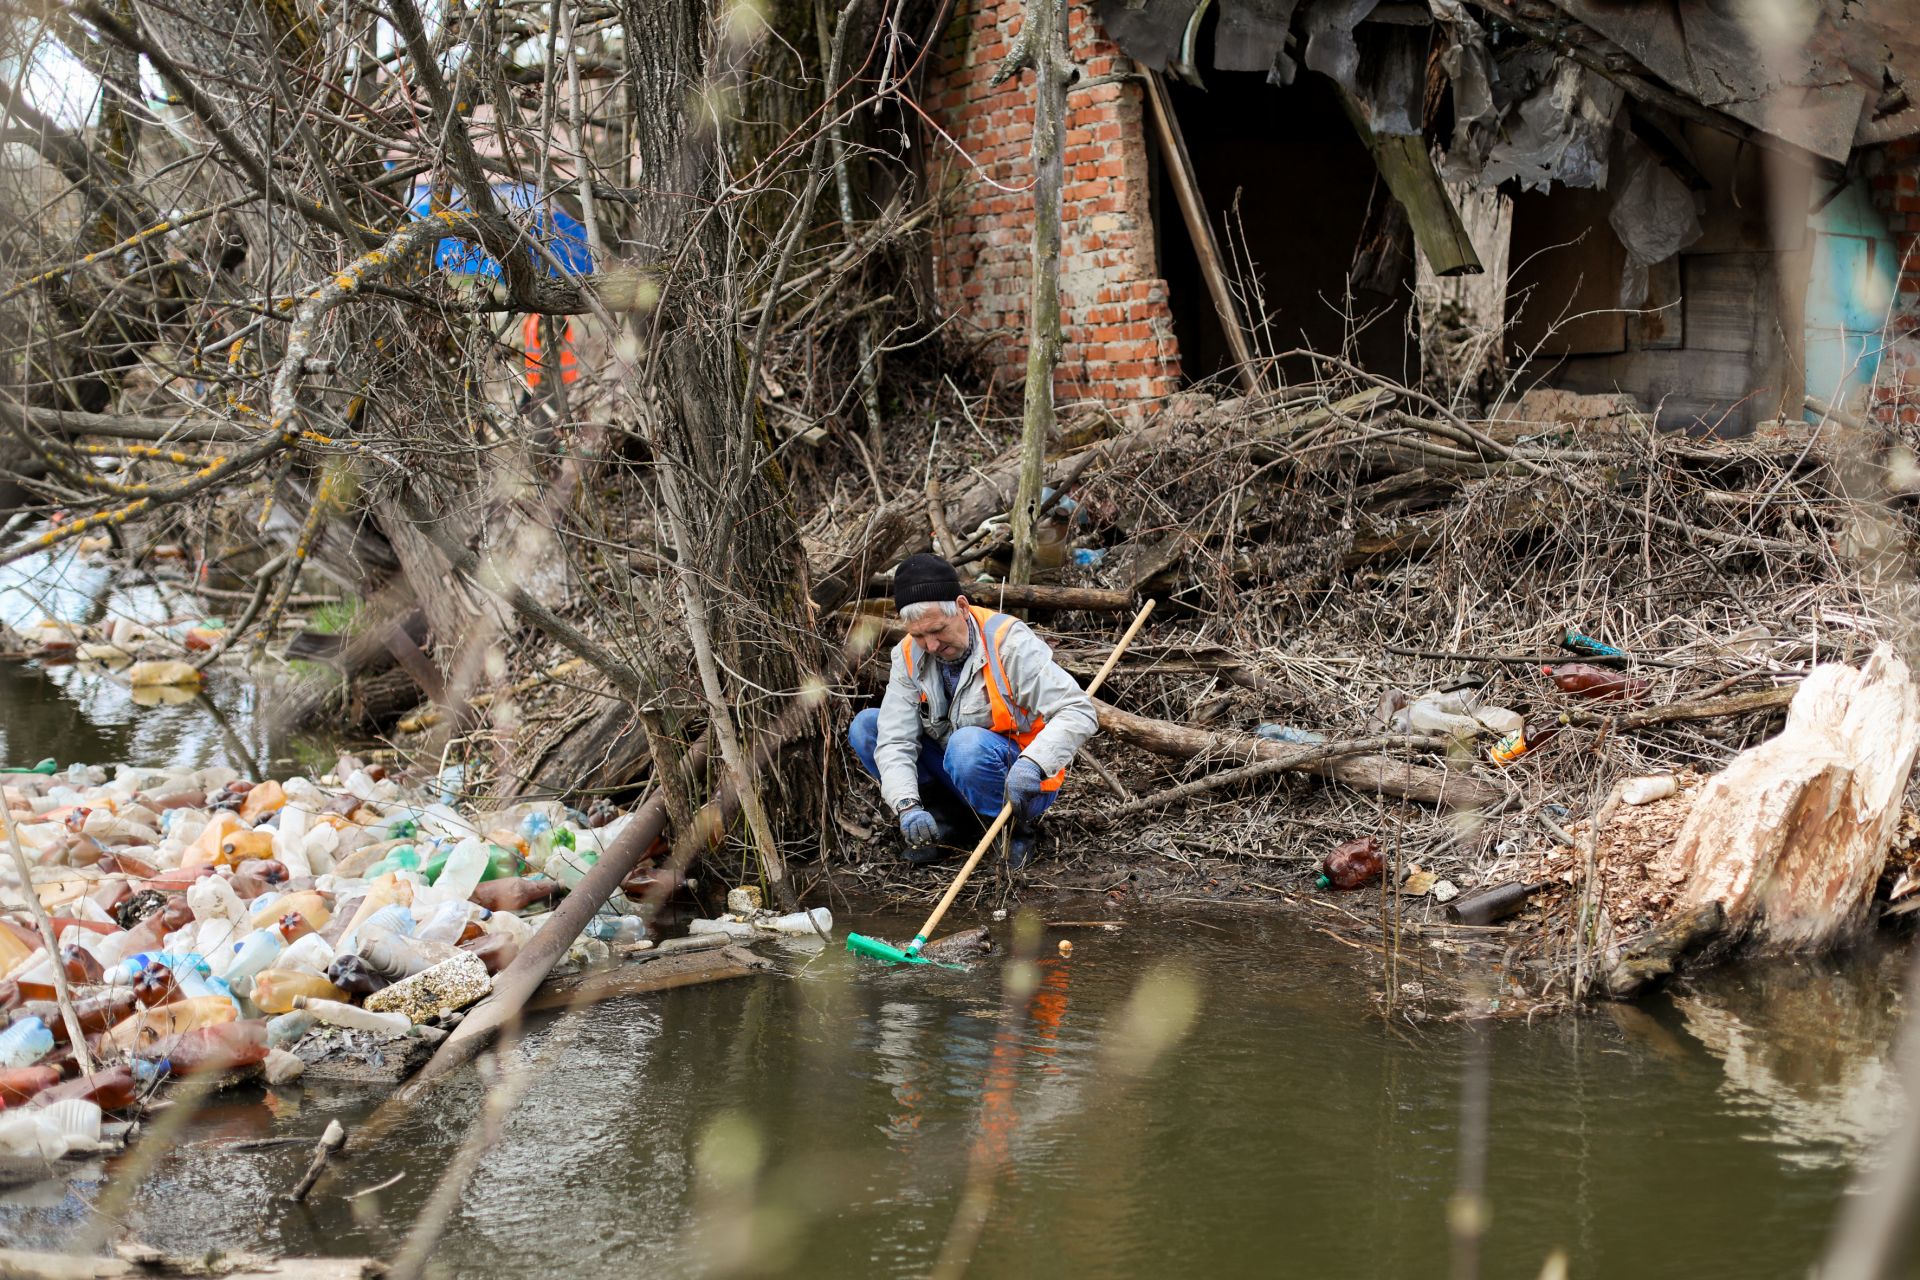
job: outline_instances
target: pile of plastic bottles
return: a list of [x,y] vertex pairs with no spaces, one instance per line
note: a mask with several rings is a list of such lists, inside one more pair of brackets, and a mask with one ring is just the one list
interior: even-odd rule
[[[11,857],[0,857],[0,1153],[56,1155],[97,1141],[102,1112],[131,1106],[156,1080],[265,1064],[269,1080],[298,1073],[293,1047],[321,1024],[389,1035],[409,1034],[412,1018],[383,1008],[419,1008],[419,1001],[382,1000],[381,991],[417,980],[468,1003],[485,994],[485,977],[509,965],[538,924],[527,919],[579,882],[629,819],[592,829],[582,815],[548,801],[479,816],[461,813],[437,784],[405,789],[375,765],[336,779],[248,782],[229,769],[165,770],[75,767],[41,771],[0,773],[0,794],[33,870],[31,888],[53,920],[59,955],[48,955]],[[604,942],[644,938],[638,903],[616,892],[588,932]],[[98,1070],[81,1077],[54,988],[54,965],[61,965]]]

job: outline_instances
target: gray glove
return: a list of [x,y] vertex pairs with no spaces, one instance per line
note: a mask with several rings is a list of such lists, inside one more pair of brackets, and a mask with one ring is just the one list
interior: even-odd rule
[[899,824],[908,847],[919,848],[934,843],[938,836],[938,824],[932,815],[922,807],[915,806],[900,813]]
[[1005,785],[1005,799],[1012,806],[1014,820],[1023,825],[1031,824],[1039,814],[1045,794],[1042,788],[1046,779],[1039,766],[1029,758],[1023,756],[1016,760],[1007,775]]

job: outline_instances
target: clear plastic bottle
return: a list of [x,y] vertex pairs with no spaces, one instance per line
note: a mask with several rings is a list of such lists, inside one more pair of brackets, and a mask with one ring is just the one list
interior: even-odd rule
[[234,946],[234,955],[223,975],[230,985],[239,986],[251,980],[255,975],[272,967],[286,948],[286,940],[280,928],[276,925],[252,932]]
[[273,1048],[285,1048],[301,1039],[319,1020],[309,1011],[296,1009],[291,1012],[281,1014],[270,1019],[267,1024],[268,1044]]
[[335,949],[319,933],[309,933],[291,942],[275,964],[277,968],[323,975],[336,956]]
[[611,916],[601,915],[591,920],[585,930],[587,936],[613,944],[630,944],[645,940],[648,932],[646,924],[637,916]]
[[433,884],[432,900],[439,902],[464,902],[478,885],[489,869],[489,845],[476,837],[460,841],[451,851]]
[[313,1014],[320,1022],[348,1029],[382,1032],[391,1035],[403,1034],[412,1028],[413,1022],[402,1013],[377,1013],[342,1002],[299,996],[294,998],[294,1008]]
[[54,1049],[54,1035],[39,1017],[28,1016],[17,1020],[0,1033],[0,1070],[31,1066]]

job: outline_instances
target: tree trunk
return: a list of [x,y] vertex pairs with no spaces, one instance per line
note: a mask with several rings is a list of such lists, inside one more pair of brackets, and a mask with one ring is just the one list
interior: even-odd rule
[[1032,134],[1034,216],[1027,332],[1028,345],[1019,482],[1012,520],[1013,558],[1007,580],[1020,586],[1031,582],[1047,437],[1054,424],[1053,377],[1062,349],[1059,280],[1063,211],[1066,85],[1071,71],[1065,42],[1066,6],[1063,0],[1029,0],[1018,50],[995,76],[996,83],[1012,75],[1025,60],[1035,72],[1035,114]]
[[1837,664],[1819,666],[1800,684],[1781,734],[1742,754],[1707,782],[1675,841],[1673,878],[1683,884],[1675,910],[1682,913],[1717,902],[1725,911],[1728,936],[1769,951],[1815,951],[1846,942],[1866,921],[1920,742],[1920,701],[1905,663],[1883,644],[1860,670]]

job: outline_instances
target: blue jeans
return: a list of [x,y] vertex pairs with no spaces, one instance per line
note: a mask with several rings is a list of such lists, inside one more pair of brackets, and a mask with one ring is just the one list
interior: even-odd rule
[[[931,810],[967,808],[990,822],[1005,804],[1005,778],[1021,751],[1010,738],[981,727],[963,727],[953,731],[945,744],[922,737],[918,759],[919,788],[923,805]],[[875,759],[879,710],[871,708],[857,713],[848,730],[849,746],[869,775],[879,777]],[[1042,792],[1041,810],[1051,805],[1059,792]]]

